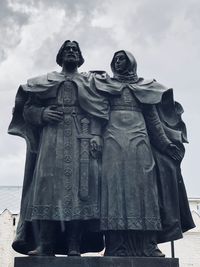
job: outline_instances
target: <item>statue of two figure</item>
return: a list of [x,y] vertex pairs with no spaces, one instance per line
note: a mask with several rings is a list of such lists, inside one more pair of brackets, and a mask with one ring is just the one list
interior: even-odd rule
[[69,256],[77,256],[86,252],[97,252],[105,249],[104,256],[130,256],[163,257],[163,253],[158,248],[156,244],[182,238],[182,233],[194,227],[189,207],[180,167],[185,151],[183,143],[187,142],[186,127],[181,118],[183,111],[182,106],[173,100],[173,91],[160,84],[155,80],[146,80],[137,76],[137,64],[133,55],[123,49],[114,54],[111,64],[113,78],[103,71],[92,71],[88,73],[79,73],[78,68],[85,62],[77,42],[66,40],[57,54],[56,62],[62,67],[61,72],[53,72],[28,80],[26,84],[19,87],[16,97],[13,118],[9,127],[9,133],[21,136],[26,139],[27,149],[20,217],[13,247],[17,252],[33,256],[45,256],[65,253]]

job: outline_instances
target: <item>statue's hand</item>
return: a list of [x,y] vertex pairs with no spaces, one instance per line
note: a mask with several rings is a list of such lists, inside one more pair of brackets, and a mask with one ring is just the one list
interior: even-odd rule
[[46,108],[45,108],[43,112],[42,118],[44,122],[50,123],[54,123],[59,122],[63,120],[63,113],[64,112],[55,110],[56,106],[50,106]]
[[101,154],[102,148],[102,138],[99,136],[94,136],[90,141],[90,151],[93,157],[95,158],[99,157],[100,152]]
[[184,151],[183,151],[178,147],[174,144],[172,143],[168,145],[165,152],[167,152],[165,153],[173,159],[173,160],[177,161],[181,161],[184,155]]

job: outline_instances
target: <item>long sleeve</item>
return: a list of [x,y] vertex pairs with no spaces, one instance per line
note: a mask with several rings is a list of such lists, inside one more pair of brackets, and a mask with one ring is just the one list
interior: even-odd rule
[[30,94],[29,98],[24,107],[23,116],[24,116],[24,120],[29,123],[37,126],[41,126],[44,124],[42,119],[42,115],[45,108],[46,107],[43,107],[41,102],[39,100],[35,94]]
[[162,151],[164,151],[171,142],[166,135],[163,128],[156,108],[155,105],[144,105],[143,107],[143,111],[145,119],[148,132],[151,143],[159,150]]
[[92,135],[96,135],[101,136],[102,134],[102,128],[103,128],[105,123],[102,119],[92,116],[91,117],[91,133]]

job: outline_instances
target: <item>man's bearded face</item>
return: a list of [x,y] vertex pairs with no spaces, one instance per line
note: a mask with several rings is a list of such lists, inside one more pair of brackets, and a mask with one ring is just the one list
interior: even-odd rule
[[78,57],[80,57],[78,48],[76,44],[77,43],[69,42],[68,42],[65,47],[63,51],[63,64],[72,64],[70,63],[78,65],[79,60],[80,58]]
[[120,52],[116,54],[114,58],[114,67],[116,72],[119,73],[124,73],[126,71],[128,64],[127,56],[122,52]]

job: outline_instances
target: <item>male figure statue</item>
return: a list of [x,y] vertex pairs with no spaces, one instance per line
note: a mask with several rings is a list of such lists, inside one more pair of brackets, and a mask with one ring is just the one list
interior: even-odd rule
[[9,128],[9,133],[19,135],[26,138],[28,145],[20,218],[16,239],[13,244],[13,248],[18,252],[30,255],[52,255],[56,253],[67,254],[71,256],[78,256],[81,252],[94,251],[99,251],[103,249],[102,235],[98,233],[99,215],[99,192],[98,188],[99,178],[97,153],[100,148],[101,120],[106,118],[101,101],[95,93],[90,91],[90,80],[88,74],[81,74],[76,70],[85,62],[77,42],[68,40],[64,42],[57,55],[56,61],[62,68],[62,72],[52,72],[45,75],[28,80],[27,84],[20,86],[16,99],[16,105],[14,110],[13,119]]

